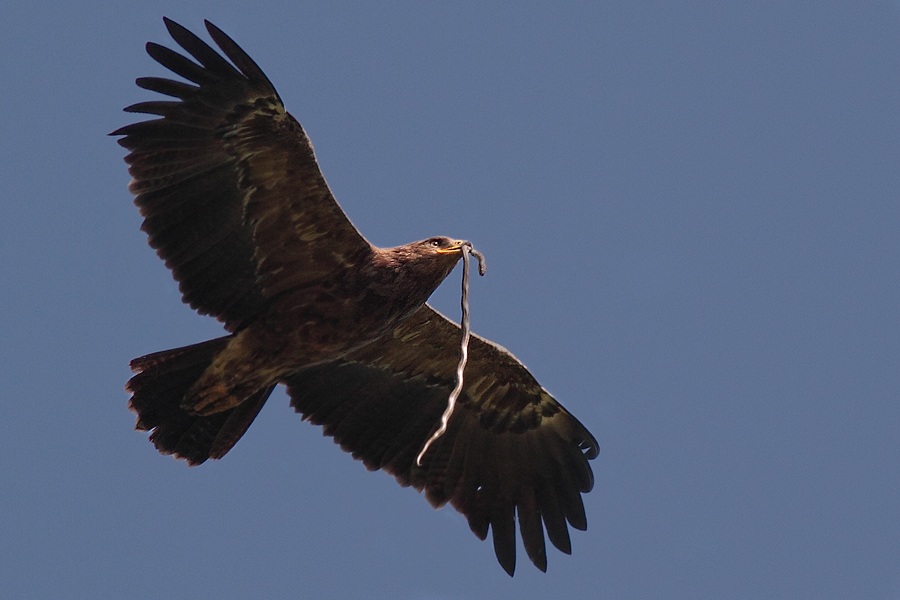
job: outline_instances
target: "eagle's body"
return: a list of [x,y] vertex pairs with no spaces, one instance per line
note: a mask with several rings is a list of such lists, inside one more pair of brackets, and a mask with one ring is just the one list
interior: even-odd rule
[[357,262],[343,272],[312,285],[285,291],[265,305],[264,310],[229,338],[227,344],[215,357],[200,379],[192,387],[182,404],[200,414],[210,414],[236,406],[258,390],[277,383],[296,370],[298,365],[309,367],[332,361],[368,344],[388,333],[423,305],[429,296],[450,272],[459,259],[461,252],[447,252],[445,248],[458,248],[460,243],[444,238],[434,238],[402,247],[385,249],[372,247],[371,252],[363,253]]
[[118,129],[134,179],[130,185],[152,245],[179,282],[185,303],[224,322],[229,336],[134,359],[130,407],[159,450],[196,464],[225,455],[246,431],[276,385],[286,384],[294,408],[371,469],[385,469],[402,484],[417,487],[435,507],[449,502],[468,518],[472,530],[483,540],[491,528],[498,560],[511,575],[514,569],[516,515],[529,558],[543,571],[546,567],[543,528],[558,549],[571,552],[566,522],[579,529],[587,527],[580,495],[590,490],[594,480],[587,461],[598,454],[593,436],[536,382],[524,366],[502,347],[473,335],[463,389],[445,434],[428,449],[420,466],[413,460],[437,426],[453,382],[461,329],[425,304],[429,296],[448,275],[464,251],[465,242],[439,236],[394,248],[377,248],[364,239],[340,210],[321,175],[309,140],[258,66],[229,37],[207,22],[207,30],[232,63],[184,28],[166,19],[170,34],[198,63],[152,42],[146,46],[151,57],[192,83],[156,78],[139,78],[137,84],[177,100],[143,102],[125,110],[162,116]]

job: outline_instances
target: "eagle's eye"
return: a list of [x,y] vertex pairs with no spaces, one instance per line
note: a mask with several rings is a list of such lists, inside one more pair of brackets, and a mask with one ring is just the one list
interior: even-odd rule
[[433,247],[437,248],[441,246],[441,244],[440,240],[436,239],[433,240],[432,239],[430,243]]

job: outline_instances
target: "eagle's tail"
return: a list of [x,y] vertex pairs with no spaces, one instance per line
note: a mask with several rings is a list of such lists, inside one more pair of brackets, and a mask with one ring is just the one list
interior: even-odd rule
[[178,458],[186,459],[189,465],[198,465],[210,458],[220,458],[226,454],[247,430],[271,393],[274,385],[259,390],[235,407],[210,415],[200,416],[182,407],[182,401],[195,382],[199,379],[218,353],[227,346],[230,336],[147,355],[131,361],[131,369],[136,373],[125,386],[133,394],[127,407],[138,415],[136,429],[151,432],[150,439],[162,454],[171,454]]

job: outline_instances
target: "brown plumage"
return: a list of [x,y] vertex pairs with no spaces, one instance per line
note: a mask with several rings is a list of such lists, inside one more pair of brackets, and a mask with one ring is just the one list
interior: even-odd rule
[[231,63],[189,31],[166,18],[169,34],[196,62],[155,43],[146,45],[150,56],[191,83],[141,77],[136,84],[175,99],[137,103],[126,111],[160,116],[118,129],[133,179],[129,187],[144,218],[142,229],[177,281],[186,304],[221,321],[230,335],[198,344],[148,355],[130,363],[136,374],[127,384],[138,429],[148,431],[158,450],[196,464],[225,455],[244,434],[277,384],[286,384],[294,408],[372,470],[382,469],[422,492],[435,508],[449,503],[466,516],[473,532],[483,540],[491,528],[497,559],[510,575],[514,572],[516,515],[527,554],[536,567],[546,570],[544,528],[552,543],[566,554],[571,551],[567,524],[585,530],[586,522],[581,496],[592,488],[593,476],[588,461],[597,455],[597,443],[588,431],[538,384],[524,366],[502,347],[475,335],[471,338],[465,384],[447,431],[416,466],[414,458],[437,427],[454,381],[461,329],[425,303],[463,253],[463,242],[440,236],[387,250],[375,247],[359,234],[334,200],[319,169],[309,140],[258,66],[225,34],[207,21],[207,31]]

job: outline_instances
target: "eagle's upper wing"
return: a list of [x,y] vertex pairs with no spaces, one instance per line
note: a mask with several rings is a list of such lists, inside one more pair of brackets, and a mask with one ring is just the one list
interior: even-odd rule
[[437,428],[455,379],[461,333],[459,327],[426,304],[388,336],[335,362],[305,370],[286,380],[294,408],[310,421],[324,426],[324,432],[372,470],[382,468],[403,484],[422,490],[435,508],[448,502],[467,517],[472,531],[483,540],[491,527],[496,555],[506,571],[512,575],[515,565],[515,514],[529,559],[541,570],[547,569],[543,527],[554,545],[567,554],[571,549],[566,522],[579,530],[587,528],[581,494],[592,490],[593,477],[588,460],[597,457],[597,443],[589,431],[544,390],[521,363],[504,348],[476,335],[471,337],[463,390],[445,434],[432,444],[419,468],[414,460],[428,438]]
[[128,107],[125,111],[158,115],[163,118],[131,124],[112,133],[125,136],[118,142],[132,152],[126,157],[133,179],[130,188],[145,219],[142,228],[179,283],[183,299],[202,314],[212,314],[233,330],[260,310],[270,298],[282,291],[298,288],[355,263],[372,250],[335,201],[319,169],[309,140],[299,123],[286,111],[275,89],[253,60],[219,29],[206,21],[207,31],[231,63],[185,28],[166,18],[165,23],[174,40],[198,62],[151,42],[146,47],[152,58],[193,84],[152,77],[137,79],[138,86],[178,99],[144,102]]

